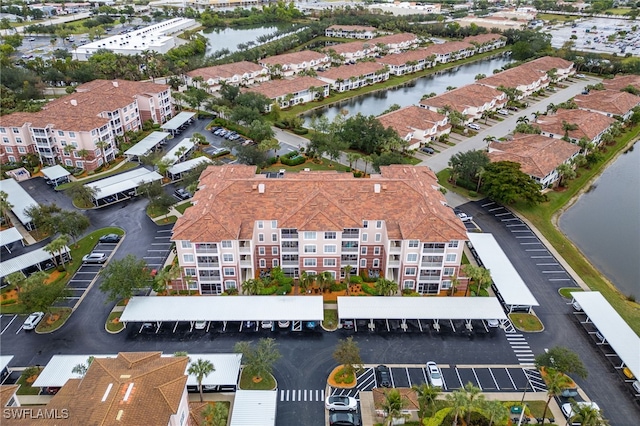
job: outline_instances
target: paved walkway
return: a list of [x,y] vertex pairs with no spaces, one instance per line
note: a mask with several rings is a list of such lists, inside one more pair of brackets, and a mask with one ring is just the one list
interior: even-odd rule
[[20,233],[22,237],[25,242],[25,245],[30,245],[36,243],[36,241],[26,228],[22,224],[18,218],[17,218],[11,210],[7,212],[10,221],[13,225]]

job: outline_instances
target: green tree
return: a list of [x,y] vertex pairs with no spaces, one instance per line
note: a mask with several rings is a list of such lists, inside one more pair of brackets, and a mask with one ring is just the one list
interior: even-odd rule
[[346,295],[350,295],[351,282],[350,280],[351,276],[351,272],[353,268],[351,265],[347,265],[343,267],[344,275],[344,282],[346,285]]
[[529,176],[524,173],[520,170],[520,164],[507,161],[503,161],[488,164],[485,168],[483,188],[484,192],[489,198],[504,204],[511,204],[517,201],[523,201],[532,204],[537,204],[546,200],[546,196],[541,193],[539,184]]
[[577,423],[583,426],[608,426],[609,422],[602,417],[600,410],[597,409],[587,404],[579,404],[575,402],[572,402],[573,415],[570,417],[571,424]]
[[469,150],[471,151],[460,152],[450,157],[448,164],[452,171],[452,173],[456,173],[459,179],[469,182],[473,182],[476,178],[480,169],[484,169],[485,171],[490,162],[489,158],[484,150]]
[[190,363],[187,371],[189,375],[191,375],[195,377],[198,383],[199,392],[200,396],[200,402],[203,402],[203,395],[202,380],[206,377],[211,373],[215,371],[215,367],[210,361],[200,358]]
[[224,403],[220,402],[216,402],[215,405],[208,404],[202,412],[202,416],[204,421],[205,426],[227,426],[228,416],[229,412],[227,407]]
[[77,238],[89,228],[90,224],[89,218],[81,213],[76,211],[63,210],[58,214],[54,216],[54,231],[63,234],[70,236],[75,244],[77,243]]
[[545,367],[546,368],[551,368],[565,374],[576,374],[583,379],[588,376],[588,372],[578,354],[564,347],[559,346],[555,346],[544,353],[540,354],[535,357],[535,363],[537,368]]
[[481,288],[483,288],[491,282],[491,278],[490,271],[480,266],[475,266],[470,264],[466,264],[462,267],[462,271],[471,279],[477,284],[476,296],[479,296]]
[[467,402],[467,398],[465,392],[460,390],[454,390],[453,392],[445,396],[446,401],[451,405],[452,411],[454,417],[453,422],[453,426],[456,426],[458,423],[458,418],[465,413],[465,409]]
[[564,389],[566,389],[570,384],[570,379],[566,375],[559,372],[552,368],[546,368],[546,377],[545,381],[547,388],[547,394],[548,398],[546,402],[545,407],[542,418],[546,418],[548,407],[550,403],[553,398],[560,395]]
[[8,195],[5,191],[0,191],[0,213],[4,222],[7,226],[10,222],[9,215],[9,213],[13,207],[13,206],[8,200]]
[[361,157],[361,155],[357,153],[353,152],[348,152],[346,155],[347,160],[349,164],[349,169],[352,170],[353,170],[353,165],[356,164],[357,164],[358,159],[362,158]]
[[71,183],[71,186],[65,191],[70,198],[77,204],[83,207],[89,207],[93,205],[94,200],[98,193],[99,192],[95,188],[88,185],[84,185],[83,183],[78,181]]
[[572,165],[567,163],[561,163],[556,169],[560,178],[559,182],[559,186],[564,187],[566,183],[565,179],[569,180],[576,178],[576,173]]
[[45,285],[45,281],[49,275],[43,271],[39,271],[27,277],[21,284],[20,293],[20,299],[26,310],[30,312],[36,311],[49,312],[52,304],[57,300],[67,295],[64,282],[56,282]]
[[242,294],[251,295],[257,295],[261,294],[261,293],[264,288],[264,284],[262,280],[258,278],[254,278],[256,279],[251,279],[247,280],[242,283],[241,288]]
[[435,412],[435,402],[438,396],[442,391],[441,387],[436,387],[427,383],[423,383],[419,385],[413,385],[412,388],[416,393],[419,407],[418,415],[421,421],[428,416],[428,408],[430,405]]
[[89,356],[86,361],[85,363],[81,363],[76,365],[72,368],[72,373],[77,374],[83,377],[85,376],[90,366],[94,360],[96,358],[93,356]]
[[395,282],[381,277],[377,279],[374,286],[379,296],[392,296],[398,292],[398,284]]
[[107,301],[115,301],[121,299],[128,299],[133,296],[134,290],[148,286],[152,283],[151,273],[145,261],[130,254],[124,258],[119,260],[112,260],[106,267],[101,270],[100,275],[104,278],[100,286],[100,290],[107,294]]
[[254,349],[252,342],[237,342],[234,347],[234,352],[243,354],[244,369],[247,374],[261,379],[272,374],[274,364],[281,356],[275,340],[271,338],[261,338]]
[[479,410],[483,406],[484,400],[484,395],[481,394],[481,390],[470,382],[469,382],[464,386],[463,390],[465,394],[465,399],[464,410],[466,414],[466,424],[469,425],[471,420],[471,415],[473,411]]
[[55,203],[48,205],[32,205],[26,208],[24,212],[31,220],[40,235],[47,235],[53,233],[55,230],[55,217],[61,210]]
[[180,269],[178,265],[171,265],[170,267],[166,267],[160,270],[160,272],[154,277],[153,290],[156,292],[164,292],[172,281],[178,279],[181,273]]
[[509,410],[505,406],[502,401],[496,400],[485,400],[482,406],[482,410],[489,419],[489,426],[491,426],[496,422],[499,424],[504,424],[508,420],[509,414]]
[[405,419],[410,416],[402,413],[408,402],[405,400],[397,389],[386,390],[384,394],[385,398],[381,405],[382,410],[385,412],[386,416],[383,426],[390,426],[394,424],[397,419]]
[[333,358],[338,364],[343,365],[345,370],[348,374],[352,374],[356,370],[361,370],[363,365],[358,344],[354,341],[352,336],[348,337],[349,338],[339,340],[338,344],[333,354]]
[[58,259],[59,259],[63,267],[65,266],[63,254],[62,254],[66,247],[69,242],[69,238],[65,235],[61,235],[42,248],[47,252],[50,253],[56,266],[58,265]]

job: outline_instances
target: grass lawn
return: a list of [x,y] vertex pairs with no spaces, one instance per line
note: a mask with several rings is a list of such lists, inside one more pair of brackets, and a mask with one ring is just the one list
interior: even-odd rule
[[611,8],[613,9],[608,9],[604,12],[605,14],[620,15],[625,15],[631,11],[631,8]]
[[546,14],[537,14],[537,19],[541,19],[545,21],[557,20],[558,21],[571,21],[575,20],[579,18],[579,16],[566,15]]
[[35,367],[31,367],[24,370],[22,374],[16,383],[17,384],[21,385],[17,392],[18,395],[38,395],[40,391],[40,387],[32,387],[31,384],[37,377],[41,371],[42,371],[43,367],[39,368]]
[[259,383],[255,383],[250,375],[244,373],[247,370],[243,370],[241,374],[240,381],[240,389],[245,390],[271,390],[275,388],[276,384],[275,378],[271,375],[262,379]]
[[[541,418],[543,414],[546,403],[545,401],[527,401],[526,403],[527,407],[526,414],[529,414],[536,418]],[[503,404],[508,407],[515,406],[519,406],[521,405],[520,401],[507,401]],[[547,414],[547,418],[551,414],[548,410]]]
[[167,214],[170,210],[166,209],[156,206],[150,203],[147,207],[146,211],[148,216],[153,219],[159,216]]
[[163,225],[172,223],[176,223],[177,219],[178,219],[177,216],[173,215],[172,215],[165,218],[157,220],[155,220],[155,223],[159,225]]
[[112,332],[118,332],[124,329],[124,324],[120,322],[116,323],[112,321],[117,318],[119,319],[122,313],[123,312],[114,312],[110,313],[106,322],[106,329]]
[[[49,313],[47,313],[43,319],[36,328],[36,331],[43,333],[51,332],[56,330],[62,326],[70,316],[72,312],[72,308],[63,307],[58,308],[52,308]],[[55,318],[55,321],[49,322],[49,318]]]
[[324,309],[324,313],[323,326],[327,329],[328,329],[332,330],[337,328],[338,322],[338,317],[337,310],[335,309]]
[[188,207],[192,206],[192,204],[191,202],[187,202],[185,203],[184,203],[174,206],[177,211],[183,214]]
[[580,292],[584,291],[580,288],[572,287],[563,287],[565,288],[560,288],[558,291],[561,296],[568,299],[571,299],[572,297],[571,293],[574,292]]
[[[96,181],[116,174],[125,172],[133,169],[139,166],[140,164],[133,162],[128,162],[114,170],[113,166],[107,171],[102,172],[85,178],[77,179],[84,184]],[[56,191],[63,191],[67,189],[72,186],[72,182],[60,185],[55,188]]]
[[288,172],[298,172],[303,171],[306,167],[313,171],[320,171],[327,170],[343,172],[349,172],[348,166],[345,166],[327,159],[322,159],[322,163],[317,163],[309,160],[302,164],[297,166],[287,166],[280,163],[277,163],[266,168],[261,170],[261,172],[278,172],[281,168]]
[[540,321],[535,315],[524,313],[512,313],[508,315],[510,319],[516,328],[522,331],[531,332],[542,331],[543,329],[542,323]]

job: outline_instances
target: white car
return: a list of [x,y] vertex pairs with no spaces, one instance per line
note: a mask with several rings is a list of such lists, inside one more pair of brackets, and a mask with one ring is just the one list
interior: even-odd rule
[[281,328],[288,328],[290,325],[290,321],[278,321],[278,326]]
[[194,328],[197,330],[204,330],[206,327],[207,321],[196,321],[194,325]]
[[443,387],[443,383],[441,371],[435,362],[430,361],[426,363],[427,372],[429,380],[432,386],[437,387]]
[[574,300],[572,303],[573,308],[577,311],[582,311],[582,309],[580,305],[577,301]]
[[462,212],[460,213],[458,213],[457,216],[464,222],[468,222],[472,221],[473,217],[472,216],[468,216],[466,213]]
[[22,329],[27,330],[33,330],[43,318],[45,314],[42,312],[35,312],[31,314],[30,314],[25,321],[22,327]]
[[487,326],[490,328],[496,328],[500,326],[500,321],[497,319],[491,319],[487,320]]
[[[563,413],[567,419],[571,419],[574,415],[573,407],[571,403],[566,403],[562,405],[561,409]],[[594,409],[599,411],[600,410],[598,405],[594,402],[588,402],[583,401],[575,403],[578,407],[581,407],[588,406]]]
[[467,125],[470,129],[478,131],[481,130],[480,126],[474,123],[468,123]]
[[352,397],[340,395],[333,395],[326,398],[325,405],[325,409],[332,411],[355,411],[357,408],[357,400]]
[[632,386],[634,390],[635,394],[640,395],[640,380],[637,380],[633,382]]
[[273,329],[273,321],[262,321],[261,324],[261,328],[264,329]]
[[501,109],[497,111],[497,113],[504,116],[508,116],[509,114],[509,112],[505,109]]
[[585,78],[587,77],[583,74],[576,74],[575,76],[578,78]]

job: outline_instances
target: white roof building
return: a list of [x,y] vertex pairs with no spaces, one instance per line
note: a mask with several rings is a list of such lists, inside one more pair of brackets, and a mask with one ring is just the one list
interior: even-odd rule
[[0,180],[0,191],[7,193],[7,200],[12,206],[11,210],[24,226],[32,230],[31,224],[32,220],[29,216],[25,214],[25,209],[29,208],[33,206],[38,206],[38,203],[30,196],[28,192],[21,187],[18,182],[13,179]]
[[277,391],[238,390],[235,394],[233,410],[231,417],[230,426],[274,426],[276,423]]

